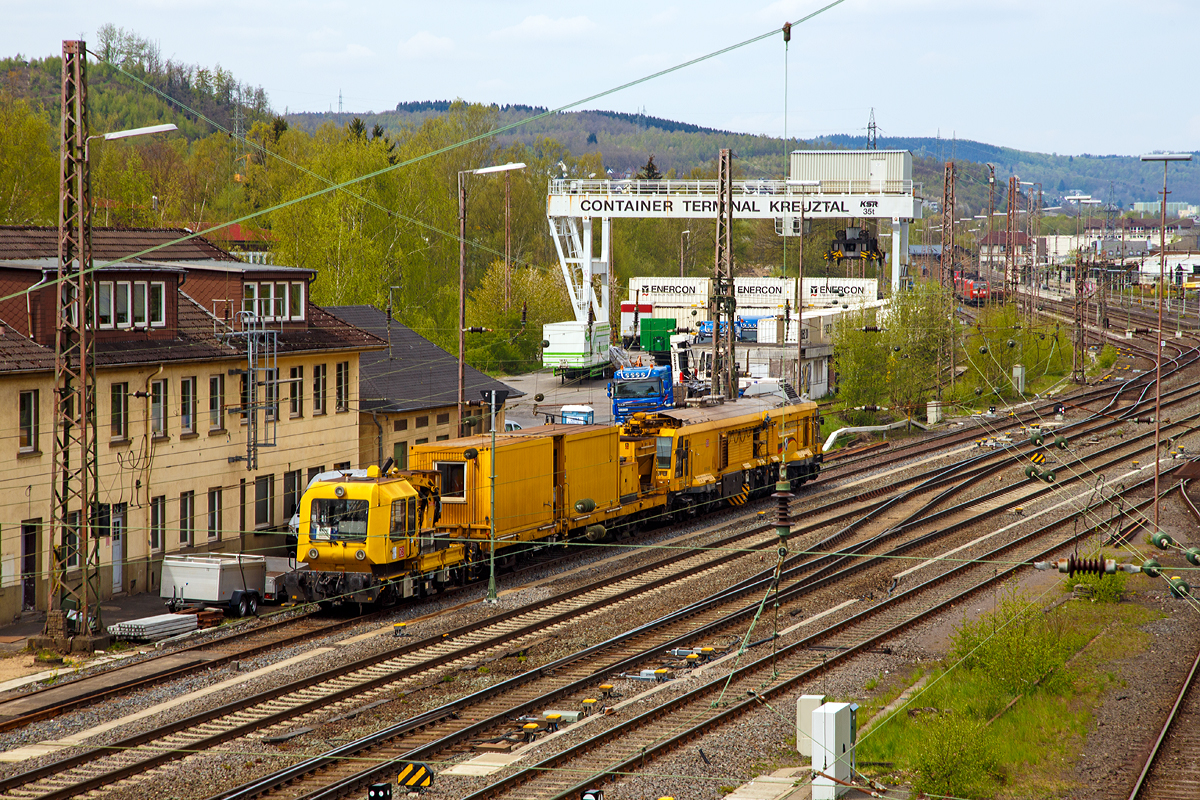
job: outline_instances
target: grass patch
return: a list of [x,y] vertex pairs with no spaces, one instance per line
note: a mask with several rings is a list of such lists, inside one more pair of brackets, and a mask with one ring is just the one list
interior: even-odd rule
[[[1071,789],[1071,766],[1081,750],[1093,709],[1116,679],[1107,669],[1108,660],[1129,656],[1147,647],[1151,637],[1137,628],[1157,616],[1154,611],[1132,604],[1069,602],[1047,613],[1014,592],[991,614],[961,624],[953,640],[952,652],[903,711],[869,731],[858,743],[858,761],[894,762],[899,778],[910,780],[917,791],[967,798],[1056,796]],[[860,713],[860,723],[870,716]]]

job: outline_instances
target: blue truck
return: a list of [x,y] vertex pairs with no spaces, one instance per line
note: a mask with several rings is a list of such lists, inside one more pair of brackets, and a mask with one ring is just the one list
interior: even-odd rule
[[612,399],[612,411],[614,419],[618,424],[623,423],[633,414],[641,412],[651,412],[675,406],[672,366],[665,365],[647,367],[629,367],[618,370],[608,385],[608,394]]

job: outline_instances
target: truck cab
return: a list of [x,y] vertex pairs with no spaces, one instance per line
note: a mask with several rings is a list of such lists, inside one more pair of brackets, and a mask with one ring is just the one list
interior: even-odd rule
[[633,413],[650,413],[655,411],[674,407],[674,384],[671,367],[667,365],[648,367],[628,367],[617,371],[608,386],[608,394],[612,399],[612,411],[614,419],[618,424],[624,423]]

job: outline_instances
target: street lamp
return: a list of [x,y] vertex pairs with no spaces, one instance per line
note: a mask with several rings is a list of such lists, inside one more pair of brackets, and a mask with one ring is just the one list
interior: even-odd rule
[[[802,311],[803,297],[802,293],[803,265],[803,255],[804,215],[806,203],[803,197],[807,188],[820,186],[820,180],[786,180],[790,195],[790,187],[797,187],[801,193],[799,239],[799,253],[795,292],[795,302],[797,321],[797,357],[796,392],[800,395],[803,391],[803,359],[804,353],[803,342]],[[784,342],[786,345],[786,328],[784,334]]]
[[471,174],[485,174],[526,168],[526,164],[522,162],[510,163],[469,170],[458,171],[459,227],[459,286],[458,309],[458,374],[457,389],[458,435],[462,436],[464,432],[463,423],[463,414],[465,403],[464,390],[465,362],[465,283],[466,223],[466,185],[465,176]]
[[684,278],[684,237],[686,236],[690,237],[690,230],[685,230],[681,232],[680,243],[680,277]]
[[1162,316],[1163,310],[1162,290],[1165,285],[1165,271],[1166,261],[1165,238],[1167,192],[1167,172],[1169,163],[1173,161],[1192,161],[1192,154],[1179,154],[1164,153],[1158,154],[1141,155],[1141,160],[1145,162],[1163,162],[1163,182],[1160,227],[1160,273],[1158,307],[1157,353],[1156,364],[1155,445],[1154,501],[1154,519],[1155,533],[1159,533],[1159,488],[1160,468],[1159,459],[1161,428],[1161,377],[1163,334]]

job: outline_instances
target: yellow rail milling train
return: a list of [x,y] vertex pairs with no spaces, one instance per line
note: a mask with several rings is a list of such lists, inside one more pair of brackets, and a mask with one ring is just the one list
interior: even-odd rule
[[496,563],[507,568],[529,549],[581,537],[594,541],[630,536],[645,527],[704,513],[772,491],[776,481],[785,477],[796,485],[817,478],[820,466],[820,421],[816,403],[779,406],[757,398],[727,404],[636,414],[622,426],[552,425],[496,434],[494,452],[490,434],[414,446],[409,452],[410,471],[368,469],[367,477],[314,482],[300,502],[297,558],[310,569],[288,574],[287,588],[290,602],[389,602],[482,577],[491,544],[492,474],[495,478]]

